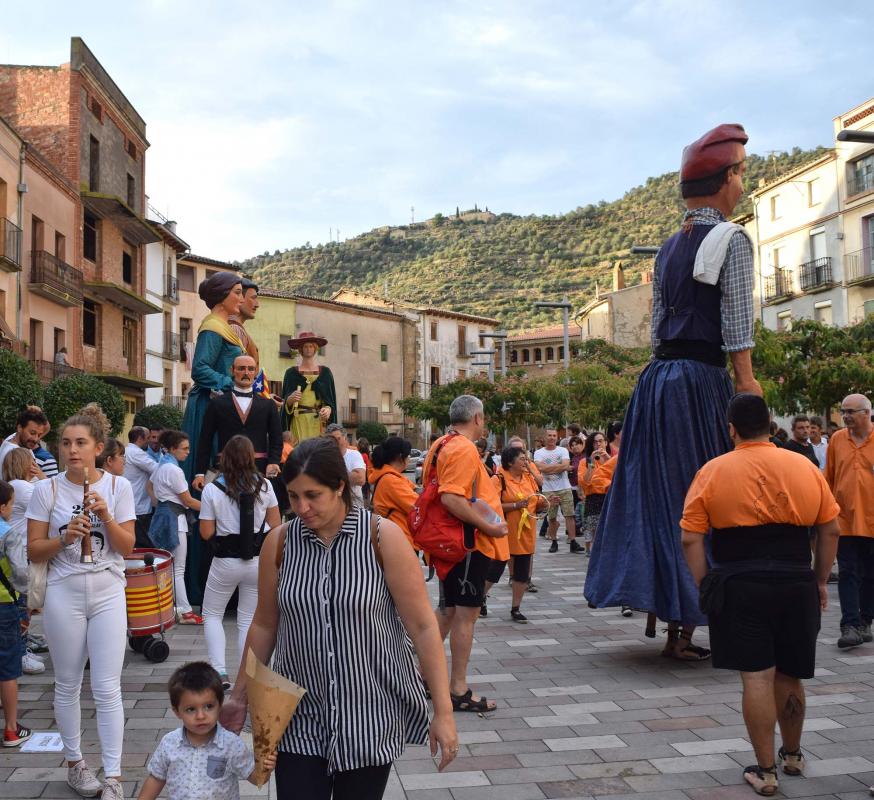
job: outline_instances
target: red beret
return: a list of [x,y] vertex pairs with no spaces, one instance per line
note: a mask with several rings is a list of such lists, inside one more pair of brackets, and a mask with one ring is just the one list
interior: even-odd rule
[[749,138],[740,124],[722,124],[706,133],[699,139],[684,148],[681,162],[680,181],[692,181],[711,177],[727,167],[739,162],[738,145],[745,145]]

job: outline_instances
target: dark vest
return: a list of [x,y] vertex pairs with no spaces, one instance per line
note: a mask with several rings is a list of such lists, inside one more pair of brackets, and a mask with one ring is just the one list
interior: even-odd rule
[[689,232],[681,230],[665,242],[661,249],[658,260],[658,269],[663,315],[656,334],[662,345],[662,353],[656,352],[659,357],[694,357],[693,353],[700,352],[712,359],[725,363],[725,357],[721,350],[723,342],[721,328],[721,292],[719,286],[711,286],[693,279],[695,256],[703,240],[712,231],[713,225],[692,225]]

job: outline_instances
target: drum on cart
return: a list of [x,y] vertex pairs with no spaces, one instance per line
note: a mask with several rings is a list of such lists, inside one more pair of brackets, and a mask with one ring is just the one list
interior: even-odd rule
[[127,626],[130,648],[156,663],[163,662],[169,656],[169,646],[164,639],[164,633],[175,624],[175,604],[173,570],[173,558],[170,552],[154,548],[135,548],[125,561]]

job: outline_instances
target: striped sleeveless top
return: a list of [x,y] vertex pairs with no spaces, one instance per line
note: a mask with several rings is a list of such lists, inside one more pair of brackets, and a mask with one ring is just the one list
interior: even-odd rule
[[272,669],[307,689],[280,743],[279,751],[326,758],[329,773],[391,763],[401,755],[405,744],[427,744],[429,719],[424,687],[414,660],[412,644],[398,615],[373,548],[370,532],[370,510],[352,509],[329,547],[298,519],[289,522],[278,579],[279,625]]

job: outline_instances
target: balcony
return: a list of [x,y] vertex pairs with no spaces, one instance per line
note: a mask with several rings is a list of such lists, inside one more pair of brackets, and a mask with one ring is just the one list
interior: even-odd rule
[[180,411],[184,412],[187,398],[183,396],[164,395],[162,398],[162,404],[168,406],[172,407]]
[[53,255],[45,251],[33,251],[31,255],[32,259],[31,273],[29,286],[31,291],[48,299],[66,306],[77,306],[82,304],[83,298],[83,277],[82,272]]
[[22,268],[21,261],[21,252],[22,230],[8,219],[0,218],[0,270],[8,272],[20,272]]
[[71,366],[38,359],[31,359],[30,362],[39,379],[43,385],[47,385],[55,379],[77,374],[82,374],[83,370]]
[[867,171],[854,172],[849,175],[847,183],[847,192],[849,198],[869,191],[874,190],[874,170],[865,170]]
[[792,282],[792,274],[791,270],[777,267],[773,275],[764,276],[764,302],[774,302],[786,298],[791,297],[793,293]]
[[164,299],[172,303],[179,303],[179,286],[177,277],[169,274],[165,275]]
[[833,284],[831,261],[831,257],[823,257],[805,263],[800,266],[800,273],[801,289],[804,291],[813,291],[820,289],[827,288]]
[[363,422],[379,422],[379,412],[377,407],[351,406],[341,407],[340,422],[346,427],[356,427]]
[[844,258],[844,268],[845,282],[848,284],[854,284],[874,282],[874,248],[868,247],[857,251],[846,254]]
[[181,359],[181,334],[170,331],[165,331],[163,343],[163,356],[165,359],[177,361]]

